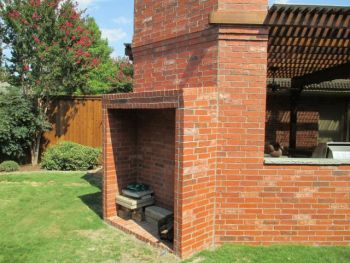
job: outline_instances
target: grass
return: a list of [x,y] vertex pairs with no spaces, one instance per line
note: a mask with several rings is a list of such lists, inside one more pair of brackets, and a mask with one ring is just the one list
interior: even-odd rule
[[350,262],[350,247],[321,247],[295,246],[285,245],[264,247],[229,245],[225,245],[213,251],[204,251],[198,254],[186,262],[191,263],[199,262],[204,263],[272,263],[346,263]]
[[81,173],[23,173],[25,174],[0,175],[0,262],[143,262],[176,262],[176,258],[160,250],[155,249],[105,224],[101,218],[101,183],[98,176]]
[[[0,262],[104,262],[108,263],[117,262],[165,262],[169,263],[178,261],[175,257],[160,250],[153,248],[122,232],[105,224],[101,218],[101,182],[99,176],[79,172],[71,173],[53,173],[40,172],[36,173],[18,173],[10,175],[0,175]],[[262,263],[289,262],[321,263],[350,262],[350,247],[319,247],[285,246],[258,247],[226,245],[212,251],[204,251],[185,262],[251,263],[256,262]]]

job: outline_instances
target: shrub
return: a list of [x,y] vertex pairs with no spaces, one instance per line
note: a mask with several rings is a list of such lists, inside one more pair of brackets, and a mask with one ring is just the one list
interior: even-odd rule
[[95,167],[99,164],[99,158],[101,154],[101,150],[71,142],[62,142],[48,149],[43,155],[42,160],[41,166],[46,169],[49,170],[75,171],[80,170],[86,170],[91,169]]
[[0,172],[11,172],[18,171],[20,167],[18,163],[14,161],[5,161],[0,164]]

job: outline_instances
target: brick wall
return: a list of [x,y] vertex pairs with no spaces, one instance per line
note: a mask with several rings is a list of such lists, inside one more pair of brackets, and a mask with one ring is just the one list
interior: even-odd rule
[[[155,192],[156,203],[166,208],[173,209],[174,199],[174,179],[175,157],[175,110],[167,109],[161,110],[108,110],[109,125],[105,128],[109,131],[110,139],[107,139],[107,145],[106,153],[108,154],[106,163],[110,164],[106,167],[108,177],[111,183],[110,188],[106,193],[115,193],[104,197],[110,199],[105,203],[111,203],[106,217],[115,216],[116,212],[115,207],[115,196],[130,183],[138,182],[148,184]],[[116,188],[112,185],[115,184]]]
[[174,179],[175,157],[175,109],[165,109],[163,110],[138,110],[137,115],[137,181],[148,184],[154,191],[155,195],[156,204],[172,210],[174,206]]
[[244,164],[237,166],[236,175],[230,175],[225,182],[227,186],[218,189],[222,204],[217,211],[220,221],[217,232],[217,242],[235,242],[251,244],[292,243],[315,245],[350,245],[350,229],[349,225],[350,215],[350,197],[349,193],[350,187],[350,166],[264,166],[261,161],[251,164]]
[[[228,11],[246,10],[267,11],[267,0],[249,1],[229,0],[185,1],[169,0],[163,1],[149,0],[145,1],[135,0],[135,33],[133,47],[135,62],[135,92],[131,94],[108,95],[104,97],[104,156],[105,164],[104,187],[104,217],[115,216],[115,194],[122,183],[117,178],[135,174],[135,167],[142,180],[148,181],[156,189],[168,190],[169,195],[156,194],[164,205],[169,205],[171,198],[171,183],[174,183],[173,201],[175,216],[174,253],[185,258],[203,249],[226,242],[257,244],[266,244],[286,242],[297,242],[311,244],[350,244],[349,232],[350,166],[264,166],[266,102],[266,84],[268,28],[256,26],[240,26],[208,25],[209,12],[216,9]],[[138,117],[130,113],[123,115],[125,109],[133,110],[158,109],[157,113],[144,113]],[[171,165],[170,151],[175,151],[173,179],[171,181]],[[155,183],[163,173],[167,182],[161,186]],[[300,112],[300,118],[309,119],[305,110]],[[175,126],[171,126],[171,116],[175,110]],[[135,125],[139,126],[138,133],[134,133]],[[175,138],[175,143],[171,144],[171,138]]]
[[208,19],[209,12],[217,10],[218,0],[208,0],[202,1],[192,0],[188,1],[170,0],[146,0],[135,0],[135,15],[134,30],[133,47],[138,47],[156,43],[165,40],[169,43],[170,42],[180,36],[188,35],[188,34],[202,31],[209,28]]
[[175,231],[174,250],[176,254],[185,257],[213,245],[214,237],[214,212],[215,200],[214,187],[216,163],[216,141],[217,101],[218,95],[216,91],[217,75],[217,55],[218,51],[217,28],[209,25],[208,20],[210,12],[217,9],[218,0],[196,1],[178,1],[174,0],[160,1],[135,1],[135,33],[133,43],[133,48],[135,72],[134,89],[136,93],[147,91],[182,90],[181,102],[176,111],[175,176],[174,210],[175,214]]
[[204,88],[195,88],[183,90],[183,106],[177,110],[178,122],[178,134],[177,139],[179,147],[177,153],[177,191],[179,192],[178,199],[178,213],[176,213],[178,220],[178,231],[177,235],[179,243],[174,244],[175,252],[183,257],[188,257],[194,253],[210,247],[214,245],[215,205],[215,182],[217,163],[217,133],[218,111],[217,105],[218,95],[216,87],[208,87]]
[[[269,95],[267,98],[266,121],[266,131],[265,138],[266,144],[278,142],[285,147],[285,152],[288,153],[290,125],[290,115],[289,98],[285,96],[281,96]],[[303,99],[299,104],[299,109],[297,117],[297,150],[309,152],[311,154],[312,152],[318,144],[318,132],[319,110],[319,105],[315,104],[314,100],[310,99]]]
[[[316,245],[350,245],[350,240],[350,211],[349,207],[350,195],[350,166],[309,166],[305,165],[283,166],[272,166],[264,165],[265,122],[266,86],[267,31],[263,28],[237,27],[232,28],[226,27],[219,31],[218,91],[219,95],[219,115],[217,149],[216,192],[215,226],[215,242],[219,244],[230,242],[248,244],[299,243]],[[310,116],[306,108],[300,107],[299,119],[309,123]],[[313,112],[311,123],[315,123]],[[305,135],[299,133],[298,137]]]
[[[311,96],[302,97],[298,104],[297,131],[297,150],[302,151],[310,155],[318,144],[319,131],[320,110],[325,109],[332,108],[332,105],[341,105],[345,105],[348,99],[347,97],[340,97],[329,95],[327,96]],[[266,143],[272,143],[279,142],[285,147],[286,153],[288,152],[289,140],[290,118],[289,101],[289,97],[285,96],[271,94],[267,96],[266,123],[265,139]],[[344,106],[343,112],[344,114],[346,110]]]
[[135,70],[134,81],[134,91],[137,92],[163,90],[180,90],[184,88],[199,87],[212,87],[216,85],[216,61],[217,57],[216,28],[210,27],[208,23],[208,17],[211,11],[215,10],[217,6],[217,0],[195,1],[185,1],[169,0],[163,1],[153,0],[147,1],[139,0],[135,2],[135,32],[133,42],[134,66]]
[[137,178],[136,139],[136,121],[135,116],[132,112],[124,110],[115,111],[105,108],[103,109],[104,119],[103,125],[104,135],[104,185],[103,194],[104,218],[108,218],[116,215],[116,206],[115,199],[117,194],[129,183],[135,182]]
[[161,41],[148,46],[137,47],[133,49],[134,57],[135,76],[134,81],[134,92],[165,90],[180,90],[184,88],[197,87],[206,87],[214,86],[216,82],[216,66],[217,50],[215,29],[209,29],[204,32],[197,32],[189,34],[185,36],[181,36],[170,41]]
[[[104,161],[104,217],[108,219],[116,216],[115,196],[126,183],[135,180],[146,182],[154,188],[157,201],[160,205],[171,207],[171,201],[174,205],[175,223],[175,229],[174,252],[183,257],[187,257],[195,252],[213,246],[214,236],[215,186],[217,126],[218,117],[217,102],[218,96],[215,86],[211,88],[189,88],[176,97],[173,97],[176,92],[156,92],[110,95],[104,96],[104,128],[105,132]],[[170,105],[177,111],[169,109]],[[175,158],[171,155],[174,150]],[[163,102],[158,102],[160,97]],[[141,108],[154,108],[150,109],[139,109]]]
[[[244,218],[255,218],[258,211],[254,208],[255,204],[249,203],[250,198],[256,198],[257,192],[247,191],[246,196],[243,187],[249,188],[259,183],[256,173],[263,162],[264,147],[266,79],[267,43],[267,28],[245,27],[222,28],[219,44],[219,72],[218,87],[220,95],[219,110],[218,165],[216,183],[216,197],[215,238],[216,242],[246,242],[246,234],[239,235],[237,231],[240,227],[244,228]],[[239,217],[235,216],[240,209],[249,209]],[[244,176],[250,176],[251,180],[246,181]],[[237,199],[242,194],[242,200]]]

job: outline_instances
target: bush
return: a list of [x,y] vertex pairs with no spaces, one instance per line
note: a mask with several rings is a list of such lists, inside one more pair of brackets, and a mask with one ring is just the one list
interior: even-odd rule
[[75,171],[91,169],[95,167],[99,164],[99,159],[101,154],[101,150],[71,142],[62,142],[48,149],[43,155],[42,160],[41,166],[46,169],[49,170]]
[[14,161],[5,161],[0,164],[0,172],[11,172],[18,171],[20,167],[18,163]]

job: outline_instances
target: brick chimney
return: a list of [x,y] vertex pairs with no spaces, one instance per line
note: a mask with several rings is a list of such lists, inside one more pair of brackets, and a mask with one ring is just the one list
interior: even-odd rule
[[[175,236],[173,249],[176,254],[185,258],[196,252],[222,242],[237,241],[236,228],[231,223],[238,220],[236,216],[240,208],[237,204],[238,193],[229,192],[239,184],[238,177],[242,166],[248,169],[257,169],[256,163],[263,162],[267,45],[267,28],[259,21],[266,15],[268,0],[135,0],[135,14],[134,37],[132,46],[135,70],[134,94],[110,95],[104,97],[104,129],[105,133],[104,150],[105,170],[104,181],[104,216],[107,221],[116,214],[114,195],[117,191],[118,179],[118,155],[127,152],[128,156],[134,154],[125,144],[120,151],[116,150],[128,135],[122,133],[119,119],[120,114],[112,113],[118,109],[175,108],[174,177],[174,189],[168,189],[174,192]],[[120,138],[120,142],[113,142],[116,138]],[[241,235],[242,241],[246,236]]]

